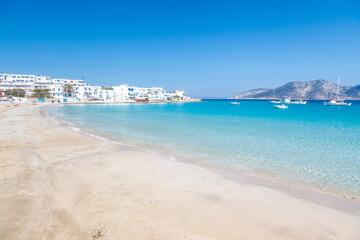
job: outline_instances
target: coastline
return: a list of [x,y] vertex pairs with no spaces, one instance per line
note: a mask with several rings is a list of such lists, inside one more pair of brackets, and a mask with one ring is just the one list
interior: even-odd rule
[[200,102],[203,100],[195,98],[194,99],[184,100],[172,101],[174,100],[160,100],[142,101],[125,101],[127,102],[121,101],[97,101],[81,102],[83,101],[77,102],[63,102],[59,104],[63,104],[65,105],[80,104],[147,104],[166,103],[191,103]]
[[[227,100],[265,100],[263,101],[267,100],[270,101],[268,100],[281,99],[279,98],[235,98],[231,97],[226,99]],[[312,101],[329,101],[329,99],[312,99],[304,98],[301,100]],[[360,99],[358,98],[347,98],[342,100],[353,101],[360,101]],[[293,98],[296,99],[301,99],[299,98]]]
[[146,144],[119,138],[105,133],[102,133],[92,129],[82,127],[59,118],[52,115],[47,111],[47,107],[43,107],[41,113],[44,117],[53,119],[52,120],[56,123],[91,137],[96,138],[102,141],[108,141],[113,143],[131,147],[133,147],[132,150],[140,150],[158,154],[165,158],[201,167],[214,172],[232,181],[239,183],[243,183],[271,188],[292,196],[298,198],[317,204],[360,216],[360,200],[357,196],[342,192],[336,192],[305,185],[297,185],[287,182],[283,179],[277,177],[264,174],[249,172],[243,170],[231,168],[226,166],[212,163],[203,159],[196,159],[193,157],[180,156],[166,150],[159,146]]
[[[96,137],[100,135],[102,139],[109,139],[118,143],[123,143],[137,146],[150,151],[151,153],[155,151],[162,154],[166,158],[176,159],[176,160],[206,168],[215,172],[219,173],[232,180],[238,181],[239,178],[246,182],[276,189],[288,194],[295,193],[292,195],[301,197],[305,196],[304,200],[312,201],[321,205],[327,205],[327,201],[317,201],[316,199],[323,198],[317,195],[323,195],[332,197],[336,197],[349,200],[344,203],[334,204],[330,205],[330,207],[348,211],[348,209],[352,210],[356,207],[356,212],[360,213],[360,197],[359,192],[349,190],[342,188],[338,188],[331,186],[322,186],[314,181],[309,183],[300,179],[289,179],[269,170],[265,169],[258,171],[254,171],[236,168],[214,162],[213,159],[208,156],[195,155],[191,152],[185,152],[180,149],[175,149],[160,145],[156,143],[146,143],[138,139],[128,139],[121,135],[113,133],[105,133],[97,130],[82,126],[76,124],[47,113],[58,122],[60,122],[65,126],[69,126],[77,131]],[[298,189],[302,194],[296,193]],[[338,202],[335,198],[334,202]],[[104,104],[97,104],[100,106]]]
[[[1,180],[6,183],[1,195],[1,211],[8,214],[1,216],[0,237],[7,239],[15,238],[38,239],[46,236],[53,239],[95,239],[94,236],[99,235],[104,239],[119,237],[127,239],[184,239],[184,235],[189,239],[257,239],[261,238],[274,239],[316,239],[320,238],[339,239],[355,239],[360,237],[360,217],[357,211],[351,214],[320,205],[304,200],[301,193],[295,191],[297,196],[248,180],[240,179],[233,181],[239,174],[231,176],[219,169],[215,172],[200,166],[169,159],[162,155],[88,136],[52,122],[40,115],[41,105],[12,108],[1,112],[2,146],[2,160],[1,171],[6,180]],[[324,200],[332,203],[335,199],[324,195]]]

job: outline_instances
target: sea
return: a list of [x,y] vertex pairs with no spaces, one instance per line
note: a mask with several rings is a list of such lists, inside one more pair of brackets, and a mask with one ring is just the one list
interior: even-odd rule
[[322,101],[308,101],[306,105],[289,105],[288,109],[275,109],[273,105],[267,101],[259,100],[239,100],[240,105],[229,104],[235,100],[203,100],[202,102],[184,103],[105,104],[58,105],[48,108],[49,114],[85,129],[90,129],[116,138],[120,141],[155,147],[178,157],[212,165],[262,177],[271,178],[286,184],[313,189],[334,194],[360,197],[360,101],[353,101],[351,106],[332,107],[324,106]]

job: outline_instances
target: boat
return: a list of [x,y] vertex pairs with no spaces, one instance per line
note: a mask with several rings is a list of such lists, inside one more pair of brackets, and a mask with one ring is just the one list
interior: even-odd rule
[[240,103],[238,102],[230,102],[230,104],[235,105],[240,105]]
[[303,105],[307,103],[307,101],[305,101],[302,99],[294,101],[292,101],[290,97],[285,98],[283,101],[280,102],[287,104],[303,104]]
[[274,98],[270,101],[268,102],[271,103],[276,104],[280,104],[281,102],[281,100],[276,98],[275,97],[275,89],[273,89],[272,98]]
[[290,104],[303,104],[303,105],[307,103],[307,101],[305,101],[302,99],[299,100],[290,102],[292,103]]
[[351,106],[351,103],[347,103],[340,99],[339,96],[340,77],[339,75],[338,82],[337,91],[337,95],[336,99],[334,98],[330,99],[330,101],[326,102],[325,100],[324,102],[324,106]]
[[286,98],[281,102],[288,104],[291,104],[292,102],[291,103],[291,98],[288,97]]
[[279,109],[286,109],[289,107],[284,104],[281,105],[274,105],[274,108]]
[[324,106],[351,106],[351,103],[347,103],[343,101],[345,100],[335,100],[334,98],[329,101],[328,102],[324,101]]

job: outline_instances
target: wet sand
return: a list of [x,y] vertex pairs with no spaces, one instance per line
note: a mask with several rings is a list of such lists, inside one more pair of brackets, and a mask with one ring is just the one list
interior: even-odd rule
[[349,212],[314,203],[276,189],[240,181],[233,181],[222,175],[202,167],[170,159],[163,155],[150,152],[140,147],[136,148],[94,138],[60,125],[40,115],[41,106],[26,105],[6,108],[0,104],[0,239],[360,239],[360,216]]

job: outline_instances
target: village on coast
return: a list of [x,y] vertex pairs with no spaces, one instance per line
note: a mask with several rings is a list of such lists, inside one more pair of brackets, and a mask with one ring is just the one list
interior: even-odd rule
[[185,102],[198,101],[198,99],[193,99],[188,96],[181,90],[177,90],[169,92],[161,87],[138,87],[127,84],[123,84],[116,86],[98,86],[87,84],[84,79],[79,80],[62,78],[53,78],[50,76],[17,74],[10,74],[0,73],[0,101],[28,102],[28,98],[34,98],[40,101],[48,101],[62,103],[121,103],[150,102]]

